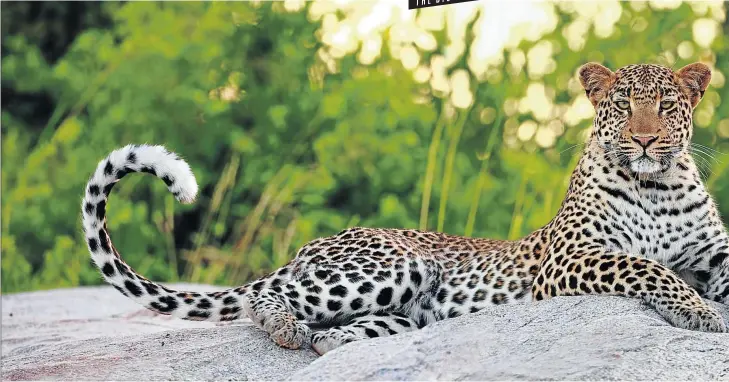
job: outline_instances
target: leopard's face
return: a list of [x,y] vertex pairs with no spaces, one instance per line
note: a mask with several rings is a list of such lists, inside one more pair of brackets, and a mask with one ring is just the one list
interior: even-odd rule
[[606,150],[613,153],[619,162],[637,173],[654,173],[669,168],[672,161],[687,150],[692,134],[692,108],[687,96],[682,93],[674,74],[670,69],[654,65],[635,65],[622,68],[616,72],[616,80],[606,96],[597,105],[597,117],[595,121],[595,130],[598,142]]
[[692,111],[702,96],[710,78],[710,72],[704,64],[693,64],[676,72],[663,66],[642,64],[623,67],[614,73],[598,64],[586,64],[580,71],[581,80],[588,96],[596,109],[592,138],[605,152],[610,159],[633,173],[642,174],[655,174],[669,169],[674,161],[688,152],[693,130]]

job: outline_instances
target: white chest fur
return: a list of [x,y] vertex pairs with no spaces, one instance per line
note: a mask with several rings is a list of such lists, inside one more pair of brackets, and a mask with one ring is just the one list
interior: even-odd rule
[[602,205],[612,233],[605,239],[608,250],[625,252],[656,260],[669,266],[680,261],[685,256],[693,256],[701,247],[702,239],[708,237],[711,226],[713,203],[708,194],[701,185],[686,185],[654,183],[648,188],[637,183],[613,184]]

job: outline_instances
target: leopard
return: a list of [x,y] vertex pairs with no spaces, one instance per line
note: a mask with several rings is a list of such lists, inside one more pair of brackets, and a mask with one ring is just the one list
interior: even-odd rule
[[572,173],[565,196],[555,216],[542,227],[517,241],[459,236],[434,231],[411,229],[351,227],[331,236],[317,238],[303,245],[288,263],[262,277],[236,287],[214,292],[177,291],[143,277],[127,264],[111,242],[106,217],[107,199],[114,185],[128,173],[143,172],[159,177],[178,201],[191,204],[199,193],[195,176],[185,159],[159,145],[128,145],[115,150],[99,162],[85,189],[81,208],[83,230],[91,258],[105,280],[121,293],[155,313],[191,320],[218,322],[249,319],[278,345],[288,349],[312,348],[319,356],[349,343],[410,332],[446,319],[480,311],[490,306],[543,301],[557,296],[604,295],[638,299],[653,308],[668,323],[680,329],[719,333],[728,331],[723,318],[709,300],[729,305],[729,236],[690,151],[693,129],[693,113],[712,79],[710,67],[698,62],[676,70],[655,64],[632,64],[614,71],[592,61],[581,66],[575,73],[596,113],[582,153]]

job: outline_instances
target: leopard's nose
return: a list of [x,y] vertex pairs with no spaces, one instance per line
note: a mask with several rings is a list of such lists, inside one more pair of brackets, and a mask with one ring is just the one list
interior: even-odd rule
[[630,138],[644,148],[646,148],[658,139],[658,135],[634,135]]

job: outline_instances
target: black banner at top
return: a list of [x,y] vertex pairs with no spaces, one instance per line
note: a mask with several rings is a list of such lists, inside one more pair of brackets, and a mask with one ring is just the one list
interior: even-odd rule
[[409,10],[415,9],[452,4],[462,3],[469,2],[477,0],[408,0]]

